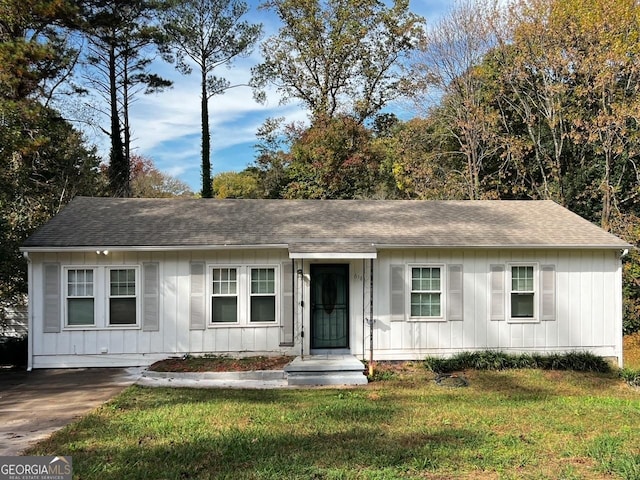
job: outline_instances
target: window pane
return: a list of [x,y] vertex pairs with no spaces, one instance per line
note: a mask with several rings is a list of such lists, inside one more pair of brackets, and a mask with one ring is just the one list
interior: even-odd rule
[[110,324],[115,325],[136,325],[136,298],[110,298],[110,309],[109,314]]
[[237,297],[212,297],[212,322],[218,323],[219,322],[237,322]]
[[115,269],[110,271],[110,296],[135,296],[135,269]]
[[275,322],[275,297],[271,296],[267,296],[265,297],[251,297],[251,317],[250,315],[251,322]]
[[440,293],[411,293],[411,317],[437,317],[441,316],[441,297]]
[[512,291],[533,291],[533,266],[516,266],[512,268]]
[[70,297],[88,297],[93,296],[93,270],[75,269],[67,271],[67,295]]
[[534,314],[534,296],[532,293],[528,294],[518,293],[511,293],[511,318],[533,318]]
[[213,274],[213,295],[236,295],[236,269],[230,269],[226,268],[222,269],[217,268],[212,270]]
[[436,267],[426,267],[422,268],[412,268],[412,291],[440,291],[441,287],[440,268]]
[[275,269],[269,268],[263,269],[251,269],[251,294],[271,294],[275,293]]
[[94,302],[93,298],[69,298],[67,301],[67,307],[68,325],[72,326],[79,325],[94,325]]

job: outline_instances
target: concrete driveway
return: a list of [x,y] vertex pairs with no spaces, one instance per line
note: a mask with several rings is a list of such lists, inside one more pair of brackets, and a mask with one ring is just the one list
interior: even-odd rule
[[18,455],[33,443],[47,437],[52,433],[96,408],[136,381],[139,377],[141,369],[104,368],[92,368],[90,369],[61,369],[35,370],[31,372],[0,372],[0,456]]

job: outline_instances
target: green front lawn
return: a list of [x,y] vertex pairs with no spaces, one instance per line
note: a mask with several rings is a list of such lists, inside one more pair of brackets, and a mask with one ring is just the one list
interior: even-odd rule
[[130,388],[101,408],[32,449],[29,454],[61,454],[73,456],[74,478],[91,479],[287,478],[346,479],[428,478],[525,479],[640,478],[640,391],[627,386],[616,374],[604,374],[527,370],[492,372],[477,371],[467,372],[468,388],[447,388],[434,384],[433,375],[421,368],[416,372],[391,371],[367,387],[348,389],[255,390],[209,390]]

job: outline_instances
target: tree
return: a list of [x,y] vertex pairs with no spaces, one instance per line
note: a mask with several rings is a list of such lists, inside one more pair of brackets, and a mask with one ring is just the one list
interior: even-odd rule
[[115,0],[86,0],[83,4],[83,26],[82,30],[88,41],[86,59],[88,68],[84,76],[86,81],[102,98],[107,105],[108,111],[99,110],[109,118],[110,128],[102,129],[109,137],[111,142],[109,172],[109,187],[112,195],[126,197],[131,195],[130,177],[131,145],[131,130],[129,116],[129,108],[135,97],[141,91],[152,93],[168,87],[171,83],[149,70],[154,54],[154,49],[163,39],[161,29],[154,25],[158,12],[164,8],[165,0],[131,0],[125,3]]
[[240,172],[224,172],[216,175],[213,179],[213,190],[215,198],[260,198],[259,173],[255,167],[250,167]]
[[564,53],[580,81],[580,85],[574,92],[578,105],[572,116],[572,135],[575,141],[588,145],[593,149],[593,157],[597,164],[599,173],[594,190],[598,192],[601,202],[600,225],[606,230],[610,231],[616,217],[638,205],[640,190],[640,171],[637,167],[639,130],[638,123],[640,116],[640,46],[637,40],[640,36],[640,5],[632,0],[623,0],[611,4],[605,1],[583,2],[574,0],[554,5],[553,16],[557,30],[567,37]]
[[47,2],[32,0],[0,0],[0,327],[3,322],[7,308],[18,305],[26,293],[26,261],[18,249],[26,237],[61,208],[74,195],[95,193],[97,186],[97,159],[93,150],[86,147],[82,138],[56,111],[46,106],[57,87],[68,74],[73,63],[74,53],[66,41],[66,30],[75,20],[75,10],[71,4],[63,1]]
[[455,148],[445,158],[461,156],[466,160],[465,172],[467,187],[467,197],[472,200],[482,198],[481,177],[486,160],[496,155],[500,147],[497,136],[499,116],[491,104],[486,101],[485,80],[480,69],[486,55],[495,45],[495,28],[499,14],[494,0],[464,0],[459,2],[432,27],[427,32],[414,59],[411,71],[417,87],[412,93],[413,99],[424,112],[437,107],[437,115],[445,128],[438,130],[455,141]]
[[400,85],[405,79],[398,67],[400,62],[412,52],[422,33],[422,18],[410,13],[408,0],[396,0],[390,8],[376,0],[268,0],[263,7],[276,13],[283,24],[278,33],[265,41],[261,47],[264,62],[253,69],[253,82],[256,98],[264,100],[264,87],[274,85],[284,102],[294,99],[300,101],[311,112],[312,122],[330,120],[337,116],[350,115],[360,123],[372,117],[401,93]]
[[223,65],[229,66],[235,59],[249,54],[262,32],[262,26],[241,20],[248,10],[247,4],[239,0],[182,0],[176,2],[166,15],[164,21],[164,27],[170,42],[170,47],[177,59],[176,67],[182,74],[192,73],[192,62],[199,68],[201,88],[202,198],[212,198],[212,188],[210,150],[209,101],[214,95],[218,95],[235,86],[224,78],[213,75],[214,70]]
[[131,196],[139,198],[159,198],[182,197],[192,197],[193,193],[188,185],[179,179],[158,170],[151,159],[139,155],[133,154],[131,157],[131,169],[130,173],[131,183]]
[[299,131],[291,146],[289,164],[287,173],[288,181],[281,195],[285,198],[346,199],[376,197],[381,180],[380,175],[383,152],[375,147],[372,133],[355,118],[347,116],[342,116],[323,122],[318,121],[307,129]]
[[465,162],[460,155],[450,157],[450,153],[455,147],[455,139],[445,134],[448,128],[432,110],[432,117],[425,119],[415,118],[399,125],[391,137],[385,140],[388,145],[388,163],[392,179],[398,192],[398,197],[408,199],[435,200],[468,199],[466,176],[464,169]]
[[500,46],[489,54],[486,62],[493,78],[487,77],[487,84],[493,85],[496,105],[502,114],[504,140],[511,163],[518,176],[526,179],[531,196],[555,200],[574,209],[585,204],[583,215],[593,219],[595,209],[599,209],[600,225],[608,231],[611,227],[612,217],[620,212],[621,202],[631,209],[637,202],[637,190],[640,178],[636,165],[638,132],[640,76],[639,47],[635,39],[640,36],[640,8],[634,0],[623,0],[619,2],[572,0],[522,0],[513,4],[510,10],[508,35],[500,38]]
[[45,105],[51,98],[55,89],[66,76],[73,65],[76,52],[68,45],[66,33],[77,19],[76,10],[71,2],[62,0],[55,2],[45,2],[37,0],[0,0],[0,76],[0,95],[3,100],[15,100],[20,101],[26,99],[36,100]]

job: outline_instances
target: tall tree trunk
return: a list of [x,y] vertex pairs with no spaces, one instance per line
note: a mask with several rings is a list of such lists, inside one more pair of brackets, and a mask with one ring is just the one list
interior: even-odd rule
[[210,157],[210,134],[209,125],[208,102],[208,98],[206,82],[206,73],[203,68],[201,82],[201,115],[202,137],[202,190],[201,194],[202,198],[212,198],[213,194],[212,187],[211,166]]
[[111,135],[111,154],[109,170],[109,178],[111,195],[120,197],[127,196],[129,175],[127,166],[125,162],[121,133],[119,113],[118,108],[116,66],[116,56],[115,47],[111,46],[109,52],[109,72],[110,94]]
[[[127,197],[131,197],[131,155],[130,151],[131,145],[131,135],[129,121],[129,78],[128,73],[129,69],[128,58],[126,55],[124,59],[125,66],[123,73],[123,131],[124,143],[123,147],[124,165],[126,168],[126,180],[123,186],[123,196]],[[125,170],[123,170],[123,175],[125,174]]]

